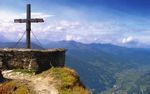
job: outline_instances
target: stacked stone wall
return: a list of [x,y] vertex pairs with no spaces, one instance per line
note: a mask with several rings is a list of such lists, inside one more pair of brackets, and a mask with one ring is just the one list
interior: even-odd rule
[[41,72],[48,69],[48,68],[55,67],[63,67],[65,64],[65,54],[66,50],[62,48],[58,48],[60,49],[55,49],[41,50],[25,49],[0,49],[0,68],[3,69],[25,69],[34,70],[38,72]]

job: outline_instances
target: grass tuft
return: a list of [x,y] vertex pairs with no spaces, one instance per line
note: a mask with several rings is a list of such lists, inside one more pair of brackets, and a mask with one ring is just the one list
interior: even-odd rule
[[28,87],[25,85],[21,83],[19,83],[15,81],[10,81],[6,82],[1,85],[0,86],[0,94],[30,94],[29,91]]
[[79,79],[79,77],[75,71],[71,69],[67,68],[52,68],[48,71],[53,75],[56,80],[57,78],[58,83],[57,86],[56,86],[60,93],[61,94],[89,94],[89,91],[85,89],[85,87],[81,82]]
[[14,69],[13,72],[19,72],[24,74],[28,74],[35,75],[36,73],[36,71],[34,70],[22,69]]

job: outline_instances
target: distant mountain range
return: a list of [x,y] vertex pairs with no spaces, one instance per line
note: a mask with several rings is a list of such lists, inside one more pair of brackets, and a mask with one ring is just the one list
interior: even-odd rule
[[[150,77],[148,76],[150,72],[150,49],[146,48],[127,48],[113,45],[109,44],[94,44],[96,43],[90,44],[85,44],[73,41],[61,41],[59,42],[51,42],[47,44],[44,45],[45,48],[60,48],[62,47],[68,49],[67,53],[66,62],[66,66],[68,66],[76,70],[80,76],[84,84],[95,94],[113,94],[111,93],[118,94],[135,94],[150,94],[149,87],[150,89],[150,85],[146,84],[150,82]],[[1,43],[0,47],[10,47],[10,44],[13,44],[11,43]],[[40,49],[43,48],[39,46],[34,44],[34,48],[38,48]],[[21,44],[23,45],[18,47],[24,47],[25,44]]]
[[0,42],[9,42],[9,39],[8,39],[4,36],[1,34],[0,35]]
[[[0,42],[0,48],[25,48],[26,46],[25,47],[26,43],[22,42],[21,43],[11,42]],[[32,50],[33,49],[45,49],[40,46],[34,43],[31,43]]]

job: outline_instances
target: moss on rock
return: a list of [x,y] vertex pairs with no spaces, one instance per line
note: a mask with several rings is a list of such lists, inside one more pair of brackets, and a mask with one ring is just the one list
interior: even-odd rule
[[46,75],[51,74],[54,78],[56,81],[56,88],[58,89],[59,93],[60,94],[90,94],[89,92],[81,82],[78,75],[77,74],[74,70],[67,68],[51,68],[51,69],[42,73],[41,75]]
[[33,93],[30,93],[29,88],[23,83],[16,81],[8,81],[0,85],[0,94],[31,94]]

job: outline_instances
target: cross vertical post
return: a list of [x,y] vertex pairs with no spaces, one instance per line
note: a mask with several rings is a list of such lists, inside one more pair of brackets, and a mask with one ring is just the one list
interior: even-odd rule
[[45,21],[41,18],[31,18],[31,4],[27,4],[26,13],[26,19],[15,19],[14,22],[17,23],[26,23],[26,48],[29,49],[31,48],[31,23],[36,23],[43,22]]
[[26,20],[27,18],[26,25],[26,48],[29,49],[31,48],[31,34],[30,36],[31,32],[30,34],[31,30],[31,20],[30,22],[31,18],[31,5],[29,4],[27,4],[27,15]]

